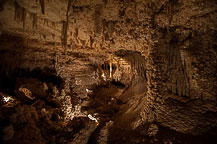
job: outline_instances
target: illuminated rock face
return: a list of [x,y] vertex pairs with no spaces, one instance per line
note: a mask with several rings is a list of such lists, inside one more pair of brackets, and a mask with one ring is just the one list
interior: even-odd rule
[[[24,101],[28,103],[40,99],[44,100],[49,90],[45,90],[42,82],[49,83],[48,75],[55,75],[56,79],[51,81],[52,85],[62,85],[57,88],[58,94],[46,101],[63,101],[67,99],[64,104],[60,104],[66,119],[71,119],[73,113],[69,109],[78,104],[88,106],[88,102],[93,108],[95,104],[97,109],[88,111],[99,113],[100,117],[104,117],[104,113],[118,110],[112,117],[112,122],[106,121],[99,131],[107,131],[109,126],[112,135],[116,135],[115,131],[119,130],[125,132],[139,129],[151,124],[150,129],[154,128],[154,134],[158,130],[156,124],[182,133],[196,135],[206,132],[217,134],[216,130],[212,130],[217,126],[217,84],[217,67],[217,45],[216,41],[217,35],[217,4],[215,0],[128,0],[123,1],[119,0],[38,0],[34,1],[20,0],[1,0],[0,5],[0,89],[5,95],[19,95],[14,90],[24,89],[21,100],[18,100],[18,105]],[[88,100],[97,85],[106,85],[110,81],[100,76],[107,70],[107,77],[111,78],[110,69],[103,70],[102,65],[112,62],[114,66],[112,76],[115,87],[108,87],[108,94],[103,94],[106,98],[96,98],[97,103]],[[13,83],[21,82],[16,78],[26,76],[32,77],[41,80],[30,88],[12,86]],[[84,130],[80,133],[90,136],[96,128],[95,124],[86,120],[87,116],[78,123],[89,123],[84,127],[91,127],[88,132]],[[38,93],[44,92],[42,97],[37,97],[32,89],[39,84]],[[40,137],[44,137],[38,131],[34,124],[35,133]],[[34,112],[34,108],[26,106],[29,111]],[[47,138],[41,138],[43,143]],[[109,137],[105,137],[106,141],[109,141]],[[61,94],[62,90],[66,95]],[[53,86],[48,85],[48,89]]]

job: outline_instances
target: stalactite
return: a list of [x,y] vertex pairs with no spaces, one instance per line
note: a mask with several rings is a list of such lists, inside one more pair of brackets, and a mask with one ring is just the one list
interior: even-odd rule
[[43,15],[44,13],[45,15],[45,0],[40,0],[41,11]]
[[78,28],[76,28],[75,31],[75,36],[77,39],[78,35]]
[[52,38],[54,41],[55,37],[55,34],[52,34]]
[[27,12],[25,8],[22,8],[22,18],[23,26],[23,30],[25,30],[26,24],[26,18]]
[[93,40],[92,36],[90,36],[90,47],[92,48],[93,47],[94,39]]
[[67,36],[68,22],[67,21],[63,21],[62,24],[62,36],[61,40],[63,48],[64,48],[64,49],[65,54],[67,52],[66,48],[67,50]]
[[178,95],[178,84],[176,79],[176,95]]
[[28,38],[26,38],[26,47],[30,46],[29,45],[29,43],[30,39]]
[[133,63],[134,61],[133,66],[133,70],[137,69],[136,68],[136,61],[134,57],[133,59]]
[[182,84],[180,87],[180,96],[183,96],[183,93],[184,89]]
[[141,66],[142,65],[138,64],[138,75],[141,76]]
[[49,26],[49,20],[47,18],[47,21],[46,25]]
[[104,69],[105,71],[107,67],[105,61],[104,64]]
[[43,35],[43,39],[46,40],[46,35]]
[[168,62],[168,68],[170,65],[171,59],[171,55],[169,51]]
[[32,27],[35,28],[37,28],[38,17],[37,14],[33,13],[31,14],[33,19],[32,23]]
[[138,60],[135,58],[134,57],[135,61],[135,69],[138,74]]
[[47,25],[47,19],[45,17],[44,21],[44,25]]
[[142,64],[140,64],[139,73],[142,78],[143,76],[143,68]]
[[44,17],[43,21],[43,25],[47,24],[46,23],[46,19]]
[[112,67],[112,62],[109,63],[110,67],[110,71],[109,69],[110,75],[110,81],[112,81],[113,77],[112,70],[113,72]]
[[80,40],[80,41],[83,47],[84,46],[85,48],[86,41],[84,40]]
[[22,20],[23,13],[23,9],[17,1],[14,2],[15,10],[15,15],[14,19],[17,20]]
[[144,77],[144,73],[143,64],[141,66],[141,76]]
[[26,9],[20,5],[16,0],[14,3],[15,11],[14,18],[15,20],[20,21],[23,23],[23,30],[25,30],[26,17],[27,13]]
[[67,51],[67,34],[68,28],[69,14],[68,15],[71,4],[72,1],[70,0],[68,0],[67,10],[66,15],[66,21],[63,21],[62,24],[62,45],[64,48],[64,52],[66,55]]
[[15,1],[14,4],[15,9],[14,20],[17,20],[19,15],[19,3],[18,5],[17,1]]
[[52,22],[52,28],[56,28],[56,26],[55,22]]
[[95,30],[95,34],[98,35],[100,34],[102,30],[100,29],[102,29],[100,25],[100,18],[101,8],[102,7],[98,6],[95,11],[94,16],[94,22]]

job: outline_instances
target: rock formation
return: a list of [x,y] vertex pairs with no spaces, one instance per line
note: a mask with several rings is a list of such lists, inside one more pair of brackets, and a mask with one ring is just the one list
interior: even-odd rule
[[0,124],[1,132],[0,141],[7,144],[16,143],[28,144],[33,143],[69,143],[73,144],[100,143],[186,143],[209,143],[213,140],[217,143],[217,105],[217,4],[217,0],[35,0],[31,1],[25,0],[0,0],[0,7]]

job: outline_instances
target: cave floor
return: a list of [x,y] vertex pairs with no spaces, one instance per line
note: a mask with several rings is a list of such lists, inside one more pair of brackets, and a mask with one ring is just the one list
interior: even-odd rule
[[[132,91],[131,86],[126,87],[125,85],[115,82],[107,82],[93,87],[92,91],[88,95],[88,97],[82,99],[82,100],[72,93],[63,92],[63,83],[58,77],[52,76],[43,78],[44,72],[41,72],[40,78],[35,75],[37,74],[25,72],[25,78],[22,74],[17,77],[11,77],[10,82],[7,78],[7,84],[11,87],[4,88],[6,87],[1,88],[1,113],[0,117],[1,137],[1,141],[7,144],[16,143],[20,143],[24,144],[31,143],[72,143],[86,143],[90,144],[101,143],[115,143],[119,144],[124,143],[128,144],[137,143],[156,143],[169,144],[174,143],[181,144],[212,143],[217,137],[206,135],[200,136],[196,136],[180,133],[161,126],[159,123],[152,124],[146,123],[133,129],[129,126],[130,121],[133,120],[138,113],[130,108],[133,105],[130,105]],[[77,115],[75,111],[71,119],[64,118],[65,113],[63,113],[62,109],[72,108],[77,106],[81,105],[80,109],[77,107]],[[142,88],[137,86],[145,81],[137,81],[138,85],[134,85],[138,95],[141,94],[137,91]],[[66,99],[67,95],[71,95],[71,99]],[[10,96],[10,98],[6,103],[5,98]],[[140,103],[135,104],[139,107]],[[71,101],[67,104],[67,100]]]

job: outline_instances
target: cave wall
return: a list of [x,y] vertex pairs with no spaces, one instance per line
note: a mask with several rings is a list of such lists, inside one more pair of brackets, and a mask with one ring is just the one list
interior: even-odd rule
[[71,0],[67,1],[57,0],[28,1],[22,0],[9,0],[1,3],[0,15],[1,49],[1,59],[2,71],[11,71],[15,67],[27,69],[33,69],[38,67],[42,69],[46,67],[56,70],[56,74],[75,83],[77,92],[86,90],[83,85],[89,86],[98,83],[97,76],[93,65],[101,65],[105,60],[112,59],[116,56],[115,52],[122,50],[131,50],[139,53],[145,58],[144,63],[137,63],[135,67],[131,59],[133,69],[141,70],[139,77],[147,78],[147,92],[138,96],[142,98],[143,103],[138,114],[138,118],[143,123],[158,122],[162,125],[181,132],[187,133],[198,134],[212,127],[217,125],[216,110],[216,65],[217,59],[216,55],[217,47],[216,41],[217,35],[217,14],[216,10],[217,4],[215,0],[143,0],[127,0],[123,1],[107,0]]
[[[148,94],[150,102],[148,106],[152,105],[152,111],[156,114],[151,116],[163,125],[184,133],[198,134],[207,130],[216,125],[216,109],[215,105],[216,101],[216,67],[215,69],[216,61],[216,44],[215,40],[216,36],[216,10],[214,7],[214,1],[200,1],[200,3],[187,1],[176,1],[174,2],[168,2],[154,18],[153,22],[157,29],[155,41],[156,41],[150,53],[149,65],[147,71],[151,71],[148,77],[149,82],[148,89]],[[191,6],[191,10],[186,7]],[[150,109],[145,111],[150,111]]]
[[[156,117],[161,124],[171,127],[178,131],[189,133],[188,132],[195,134],[205,131],[216,125],[216,105],[215,107],[216,99],[216,67],[215,69],[216,61],[216,52],[212,51],[215,49],[213,38],[215,32],[209,30],[208,32],[202,33],[193,34],[183,43],[178,37],[178,41],[174,46],[173,44],[167,45],[164,39],[161,44],[156,46],[157,49],[161,49],[162,51],[158,53],[158,57],[155,59],[158,66],[156,70],[160,72],[154,77],[158,80],[158,85],[157,87],[158,91],[154,101],[156,101],[153,106],[156,113]],[[179,38],[179,33],[172,34],[173,38],[178,36]],[[186,43],[191,43],[189,47],[185,46]],[[180,42],[180,47],[177,47],[177,43],[179,45]],[[181,121],[184,124],[180,124]]]

